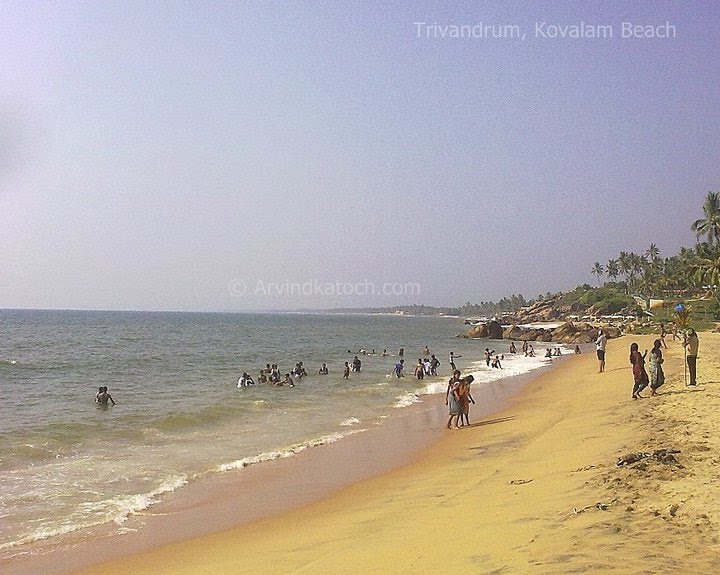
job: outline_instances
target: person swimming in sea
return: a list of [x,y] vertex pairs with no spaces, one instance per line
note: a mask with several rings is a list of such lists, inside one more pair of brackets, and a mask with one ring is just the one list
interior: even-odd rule
[[239,388],[246,387],[251,385],[255,385],[255,383],[251,376],[246,372],[243,372],[242,376],[238,379],[237,386]]

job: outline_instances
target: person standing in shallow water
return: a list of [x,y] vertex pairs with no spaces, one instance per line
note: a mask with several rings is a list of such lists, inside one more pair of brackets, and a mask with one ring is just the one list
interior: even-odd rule
[[463,356],[456,355],[458,356],[456,356],[453,351],[450,351],[449,356],[449,365],[454,372],[457,368],[455,363],[455,359]]
[[95,400],[99,407],[104,408],[108,408],[108,402],[111,402],[113,406],[116,404],[111,395],[109,394],[107,386],[103,386],[105,387],[100,387],[96,396],[96,400]]
[[415,375],[418,380],[422,380],[424,379],[425,371],[425,367],[423,362],[421,358],[418,358],[418,362],[416,366],[414,371]]

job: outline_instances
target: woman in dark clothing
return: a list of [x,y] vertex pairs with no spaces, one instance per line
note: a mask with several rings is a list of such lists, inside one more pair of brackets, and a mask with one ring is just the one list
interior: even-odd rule
[[649,378],[644,366],[645,366],[645,359],[647,355],[647,349],[642,355],[639,351],[638,343],[631,343],[629,360],[632,365],[634,384],[632,392],[632,398],[637,399],[641,397],[640,392],[649,384]]

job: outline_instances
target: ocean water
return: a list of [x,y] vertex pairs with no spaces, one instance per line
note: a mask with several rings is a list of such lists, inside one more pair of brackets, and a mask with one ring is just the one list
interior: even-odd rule
[[[548,364],[546,359],[507,355],[507,342],[456,339],[466,328],[460,319],[371,315],[294,314],[231,314],[0,310],[0,559],[32,552],[37,542],[54,541],[68,533],[81,537],[97,525],[114,523],[122,534],[124,520],[160,500],[164,494],[216,473],[241,473],[244,467],[280,457],[293,456],[316,445],[338,440],[383,423],[383,419],[427,395],[444,393],[449,373],[448,352],[454,350],[459,368],[474,375],[473,396],[481,397],[484,383],[524,373]],[[244,370],[256,377],[266,363],[277,363],[284,374],[302,360],[309,374],[292,388],[261,385],[237,389],[237,379]],[[441,361],[438,378],[414,379],[413,366],[427,344]],[[481,355],[486,346],[505,354],[502,371],[487,368]],[[361,348],[362,371],[343,381],[342,368]],[[94,401],[98,386],[107,386],[117,405],[101,410]],[[406,376],[400,379],[390,376],[400,347],[405,348]],[[327,362],[331,374],[317,375],[321,362]]]

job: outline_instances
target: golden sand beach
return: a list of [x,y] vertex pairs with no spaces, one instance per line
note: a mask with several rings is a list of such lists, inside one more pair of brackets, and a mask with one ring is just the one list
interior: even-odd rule
[[[529,573],[720,574],[720,500],[716,495],[720,471],[720,360],[711,353],[720,343],[720,334],[701,333],[697,388],[685,387],[682,345],[668,338],[665,365],[667,381],[657,397],[631,400],[632,376],[628,359],[629,343],[637,340],[641,350],[652,347],[653,336],[628,336],[609,342],[606,373],[599,374],[593,352],[567,358],[529,384],[507,408],[464,429],[448,431],[410,464],[349,486],[323,500],[249,524],[194,539],[172,543],[75,572],[79,574],[223,575],[257,573],[365,574],[370,573]],[[659,449],[675,450],[675,463],[650,458],[619,467],[617,458],[632,453],[650,453]]]

